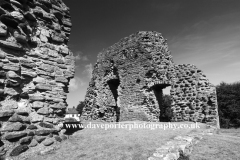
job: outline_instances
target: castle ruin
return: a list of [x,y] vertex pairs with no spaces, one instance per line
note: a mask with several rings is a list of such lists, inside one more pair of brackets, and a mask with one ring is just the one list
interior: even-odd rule
[[174,63],[167,44],[165,40],[160,33],[151,31],[151,32],[142,31],[122,39],[117,43],[99,53],[97,61],[94,68],[85,99],[86,106],[84,107],[82,118],[89,120],[101,120],[110,122],[135,120],[152,121],[161,121],[163,89],[169,86],[171,87],[170,93],[172,101],[171,107],[172,113],[171,121],[188,121],[201,122],[218,125],[218,116],[216,90],[214,86],[209,81],[200,69],[193,65],[189,64],[184,64],[178,65]]
[[41,143],[48,146],[67,137],[59,135],[61,128],[57,125],[64,121],[64,116],[67,105],[66,101],[68,90],[68,85],[70,80],[74,75],[74,58],[72,53],[67,46],[69,39],[72,24],[71,24],[69,8],[60,0],[1,0],[0,3],[0,134],[0,156],[5,155],[16,156],[22,152]]

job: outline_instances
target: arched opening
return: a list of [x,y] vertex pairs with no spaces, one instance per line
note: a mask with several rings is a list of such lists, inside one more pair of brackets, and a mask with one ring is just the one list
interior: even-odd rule
[[170,122],[171,118],[171,107],[170,109],[171,103],[171,99],[169,94],[164,94],[168,89],[170,94],[170,89],[167,87],[171,85],[166,84],[157,84],[152,87],[153,90],[159,106],[160,111],[159,120],[161,122]]
[[113,96],[116,103],[116,105],[114,109],[115,109],[116,115],[116,119],[117,123],[119,121],[120,113],[120,109],[117,105],[118,92],[117,90],[120,83],[119,79],[114,79],[110,80],[106,83],[108,84]]

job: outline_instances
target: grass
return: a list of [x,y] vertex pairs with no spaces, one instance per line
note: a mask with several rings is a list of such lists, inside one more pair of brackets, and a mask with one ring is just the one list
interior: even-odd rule
[[[139,128],[130,130],[125,128],[108,129],[106,130],[102,128],[86,128],[73,134],[68,140],[61,143],[59,149],[54,152],[54,153],[41,156],[36,154],[31,156],[26,159],[31,160],[50,160],[54,159],[63,160],[123,160],[142,160],[146,159],[151,156],[156,149],[174,137],[180,135],[185,135],[191,132],[196,131],[196,129],[178,129],[174,130],[169,128],[164,130],[159,128],[154,130],[148,129],[143,129]],[[168,124],[163,122],[162,123],[150,123],[153,124],[157,124],[161,125]],[[122,124],[131,124],[134,122],[124,122]],[[205,128],[205,124],[201,124],[201,129]],[[190,122],[184,122],[184,124],[193,124]],[[143,122],[135,122],[138,124],[143,124]],[[182,123],[171,123],[178,125]],[[93,123],[96,124],[104,124],[102,123]],[[85,127],[88,123],[85,123]]]
[[198,145],[194,147],[193,151],[190,157],[190,160],[240,160],[240,129],[221,129],[219,134],[218,134],[211,136],[205,136],[198,144]]

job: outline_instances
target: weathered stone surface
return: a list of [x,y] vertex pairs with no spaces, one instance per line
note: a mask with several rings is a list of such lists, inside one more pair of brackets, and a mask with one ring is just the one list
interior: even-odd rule
[[45,108],[40,108],[37,112],[38,114],[43,115],[47,115],[51,112],[49,112],[49,108],[47,107],[43,107]]
[[29,115],[31,122],[35,123],[38,122],[42,122],[44,118],[44,116],[40,115],[35,112],[30,113]]
[[19,132],[17,133],[6,133],[4,138],[7,140],[10,140],[23,137],[27,136],[27,133],[25,132]]
[[63,140],[58,136],[56,136],[54,137],[56,141],[61,142]]
[[55,78],[56,82],[68,83],[68,82],[67,78],[66,78],[62,76],[58,76]]
[[38,124],[40,125],[38,126],[40,126],[44,128],[53,128],[55,127],[51,124],[43,122],[42,122]]
[[50,133],[54,133],[58,131],[54,129],[40,129],[42,130],[38,130],[34,133],[39,136],[45,135],[49,135]]
[[23,21],[24,20],[24,16],[19,12],[18,11],[14,11],[9,14],[15,19],[20,20],[18,21]]
[[32,136],[27,136],[29,137],[25,137],[21,139],[20,139],[19,143],[23,145],[24,144],[29,144],[33,138]]
[[20,107],[18,107],[18,108],[14,110],[18,115],[27,115],[32,112],[31,111],[30,107],[24,106]]
[[47,138],[44,136],[36,136],[34,137],[37,142],[40,143]]
[[37,84],[36,87],[36,89],[41,90],[46,90],[44,91],[51,90],[52,90],[52,86],[51,85],[43,84]]
[[31,130],[38,129],[37,126],[33,125],[30,125],[26,128]]
[[65,135],[60,135],[60,137],[62,140],[66,140],[67,138],[67,136]]
[[31,143],[27,146],[32,147],[34,147],[38,145],[38,143],[36,139],[32,139]]
[[26,145],[20,145],[16,147],[15,147],[10,154],[10,156],[17,156],[29,149],[30,148]]
[[32,101],[41,101],[45,100],[45,97],[41,95],[29,95],[29,99]]
[[32,105],[32,108],[37,109],[45,107],[44,106],[44,102],[38,101],[34,101]]
[[13,88],[5,87],[4,90],[4,94],[11,96],[14,96],[19,95],[20,91],[18,88],[14,88],[13,86]]
[[7,36],[7,26],[0,22],[0,36]]
[[66,108],[66,104],[61,102],[60,103],[48,106],[51,108],[56,109],[65,109]]
[[58,147],[54,146],[52,147],[46,147],[44,150],[40,151],[40,155],[44,155],[53,153],[57,148]]
[[14,123],[5,123],[3,127],[2,125],[1,131],[9,131],[9,132],[22,130],[24,126],[22,123],[18,122]]
[[15,50],[18,50],[22,51],[23,49],[22,45],[21,45],[17,43],[13,43],[1,40],[0,41],[0,46]]
[[15,114],[11,117],[10,117],[8,121],[11,122],[22,122],[24,120],[17,114]]
[[20,115],[21,118],[24,123],[28,123],[29,125],[30,121],[30,117],[27,117],[27,115]]
[[[70,78],[74,77],[74,56],[67,46],[72,25],[70,21],[69,8],[65,6],[62,0],[53,1],[45,0],[32,1],[22,0],[9,0],[5,1],[1,1],[0,10],[0,83],[0,94],[1,98],[0,111],[0,129],[3,133],[2,137],[9,141],[3,141],[8,146],[16,147],[17,144],[28,144],[32,147],[37,145],[36,140],[31,140],[31,138],[39,135],[47,135],[56,134],[61,130],[57,126],[59,121],[62,121],[63,114],[67,106],[66,99]],[[16,155],[21,153],[21,147],[24,151],[24,147],[20,146],[11,155]],[[51,4],[56,4],[53,8]],[[18,104],[14,106],[11,104]]]
[[4,111],[0,111],[0,118],[3,117],[9,117],[13,115],[14,113],[14,111],[12,110],[6,110]]
[[148,121],[164,121],[164,115],[165,111],[162,107],[163,89],[171,85],[171,95],[173,103],[171,107],[173,114],[171,121],[187,121],[210,122],[218,121],[217,104],[208,104],[212,109],[212,119],[202,112],[202,104],[207,102],[212,98],[216,99],[216,89],[208,80],[204,74],[196,66],[189,64],[175,65],[166,42],[160,33],[155,32],[141,31],[123,39],[107,49],[99,53],[97,62],[94,67],[92,74],[92,78],[88,88],[85,100],[86,107],[83,110],[83,119],[99,119],[107,121],[141,120]]
[[42,142],[45,146],[49,146],[53,144],[54,142],[54,140],[52,138],[48,138],[46,139]]

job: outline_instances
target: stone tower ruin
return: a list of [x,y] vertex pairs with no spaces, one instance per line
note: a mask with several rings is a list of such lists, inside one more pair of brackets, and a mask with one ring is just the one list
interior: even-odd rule
[[139,120],[150,121],[158,121],[161,114],[163,89],[171,85],[170,95],[172,100],[171,109],[173,114],[171,121],[189,121],[202,122],[214,124],[218,124],[218,116],[216,90],[214,86],[209,81],[200,69],[193,65],[189,64],[178,65],[174,63],[166,41],[159,32],[150,32],[142,31],[122,39],[117,43],[99,53],[97,61],[94,68],[85,99],[85,106],[82,117],[85,119],[111,121]]
[[[24,151],[31,147],[35,146],[43,141],[44,145],[50,145],[57,140],[60,141],[61,139],[58,134],[61,128],[57,125],[64,120],[64,116],[67,105],[66,101],[68,90],[68,85],[70,80],[74,75],[74,58],[72,53],[67,46],[69,39],[72,24],[71,24],[69,8],[60,0],[0,0],[0,134],[0,157],[5,154],[16,155],[20,152]],[[15,146],[16,148],[12,151]]]

